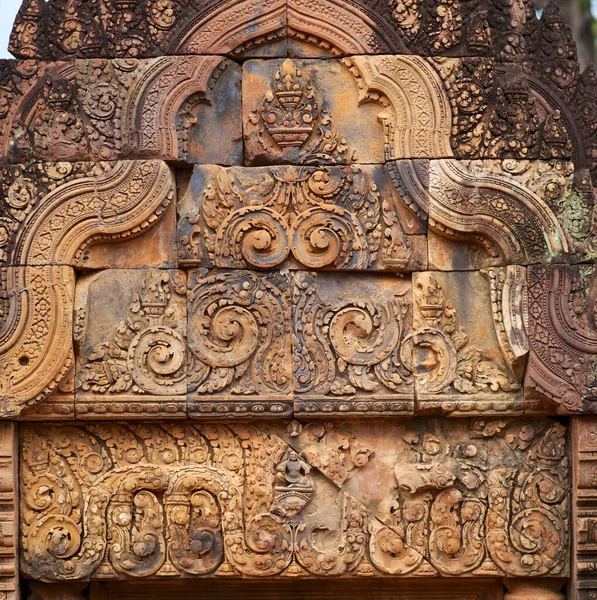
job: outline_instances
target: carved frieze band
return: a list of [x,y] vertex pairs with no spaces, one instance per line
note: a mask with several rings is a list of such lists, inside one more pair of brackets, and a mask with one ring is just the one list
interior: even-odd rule
[[[323,422],[302,425],[297,422],[262,425],[210,425],[195,423],[24,426],[21,434],[22,570],[26,576],[47,581],[85,579],[199,576],[203,575],[265,577],[281,574],[292,576],[408,576],[459,575],[531,577],[568,575],[570,496],[570,478],[565,426],[548,420],[516,421],[490,420],[394,422],[373,430],[357,422],[334,427]],[[332,537],[320,536],[327,529],[338,533]]]
[[[539,88],[531,86],[527,75],[500,77],[491,58],[425,58],[414,56],[355,56],[331,61],[294,59],[245,62],[242,71],[233,61],[216,56],[176,56],[156,58],[87,59],[43,64],[30,61],[0,61],[0,150],[3,162],[66,160],[111,160],[127,158],[158,158],[203,163],[242,164],[241,113],[245,139],[245,158],[256,164],[276,162],[345,164],[358,161],[374,163],[403,158],[469,158],[566,159],[574,155],[578,167],[592,167],[592,162],[581,158],[586,141],[582,136],[591,126],[561,111],[558,102],[543,100]],[[579,89],[588,95],[591,82],[587,79]],[[199,143],[206,133],[213,137],[210,145]],[[241,78],[245,108],[241,109]],[[588,100],[582,101],[585,117]],[[552,110],[538,109],[546,103]]]

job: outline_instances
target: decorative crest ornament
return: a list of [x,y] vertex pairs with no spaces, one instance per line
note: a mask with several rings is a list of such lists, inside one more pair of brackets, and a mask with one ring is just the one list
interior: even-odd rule
[[246,125],[245,138],[251,141],[256,140],[264,155],[258,158],[258,163],[284,162],[288,161],[303,164],[325,163],[338,164],[354,162],[357,157],[347,148],[347,141],[339,135],[334,125],[332,116],[326,108],[321,106],[314,85],[291,59],[287,58],[275,74],[258,107],[249,114]]
[[281,69],[276,73],[272,96],[270,91],[266,96],[263,108],[263,116],[266,127],[279,147],[300,147],[305,143],[313,130],[315,120],[320,112],[316,101],[313,87],[310,82],[304,82],[301,72],[289,58],[283,62]]
[[103,343],[96,347],[77,375],[77,388],[84,392],[119,394],[126,393],[164,395],[186,395],[186,341],[184,335],[184,319],[187,315],[174,303],[174,296],[186,296],[186,278],[179,273],[172,275],[166,271],[159,271],[152,269],[144,279],[138,291],[133,295],[127,317],[117,327],[112,341]]

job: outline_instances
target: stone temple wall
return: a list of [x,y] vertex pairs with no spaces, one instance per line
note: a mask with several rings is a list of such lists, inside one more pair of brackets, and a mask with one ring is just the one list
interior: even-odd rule
[[364,598],[384,586],[384,599],[596,600],[597,587],[597,77],[593,67],[580,74],[573,39],[554,2],[538,21],[528,0],[24,0],[9,43],[16,60],[0,61],[0,598],[42,600],[234,597],[257,590],[257,597],[316,598]]

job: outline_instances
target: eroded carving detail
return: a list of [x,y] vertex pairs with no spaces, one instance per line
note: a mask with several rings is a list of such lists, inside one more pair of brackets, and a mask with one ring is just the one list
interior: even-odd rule
[[288,261],[289,256],[306,268],[363,269],[402,269],[408,266],[412,255],[411,242],[405,235],[396,212],[395,202],[389,190],[379,188],[373,177],[379,174],[368,167],[351,166],[318,168],[280,167],[252,169],[224,169],[199,168],[194,172],[203,188],[197,192],[198,199],[193,198],[183,204],[193,211],[183,216],[179,225],[179,259],[185,263],[226,268],[240,268],[244,267],[273,268]]
[[[217,411],[221,414],[230,410],[247,410],[245,399],[251,407],[248,413],[264,411],[263,404],[250,402],[256,400],[265,402],[274,414],[287,412],[292,386],[290,347],[290,322],[289,283],[287,273],[259,274],[243,270],[226,272],[198,270],[190,272],[188,300],[189,324],[189,354],[190,366],[189,389],[193,403],[189,411],[199,413]],[[224,402],[219,409],[217,400],[232,401],[232,406]],[[236,399],[241,402],[235,409],[233,404]]]
[[322,106],[317,93],[310,81],[306,80],[302,73],[290,59],[286,59],[272,81],[270,89],[265,93],[262,103],[249,116],[245,134],[248,139],[257,141],[269,161],[277,162],[285,159],[305,164],[311,164],[319,162],[337,164],[355,161],[354,153],[349,150],[346,139],[340,137],[334,125],[332,116],[326,108]]
[[185,300],[186,294],[186,279],[183,273],[175,272],[172,277],[169,272],[151,270],[144,280],[140,289],[133,296],[128,314],[117,327],[112,341],[106,341],[97,346],[77,372],[77,388],[83,392],[121,394],[126,393],[175,396],[186,394],[186,312],[180,310],[180,302],[172,302],[173,295]]
[[595,265],[580,265],[576,266],[534,266],[529,269],[528,291],[529,295],[529,335],[531,350],[524,390],[530,399],[538,398],[553,401],[562,412],[596,411],[595,402],[597,398],[597,300],[595,296],[597,272]]
[[[343,574],[414,576],[504,573],[513,577],[566,576],[568,551],[569,474],[564,425],[548,421],[472,421],[454,421],[445,430],[439,421],[429,420],[424,424],[394,424],[379,437],[356,423],[345,433],[325,426],[290,424],[290,445],[283,441],[285,426],[215,425],[181,423],[24,427],[21,441],[23,554],[21,564],[24,573],[46,581],[111,578],[175,577],[194,575],[269,577],[282,573],[333,577]],[[351,483],[371,476],[385,483],[365,494]],[[333,527],[338,533],[335,539],[320,536],[322,531]],[[362,499],[346,491],[351,487]]]

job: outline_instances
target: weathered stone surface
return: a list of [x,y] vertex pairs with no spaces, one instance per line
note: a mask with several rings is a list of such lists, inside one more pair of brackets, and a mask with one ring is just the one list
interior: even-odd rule
[[[268,578],[279,574],[324,576],[357,575],[429,577],[435,575],[567,576],[569,572],[570,476],[565,426],[555,421],[461,420],[428,420],[394,421],[375,428],[367,424],[291,423],[207,425],[197,422],[149,424],[116,423],[84,426],[24,426],[21,434],[22,570],[27,576],[48,581],[104,578],[200,576],[210,574]],[[66,498],[63,504],[43,507],[31,501],[42,487]],[[335,530],[336,536],[319,540],[316,531]]]
[[156,225],[139,237],[117,241],[91,243],[81,255],[78,265],[81,270],[118,269],[153,267],[165,269],[177,267],[177,234],[176,203],[172,202],[159,218]]
[[384,159],[382,123],[377,122],[378,107],[371,105],[359,106],[359,91],[350,71],[339,61],[310,61],[285,59],[268,61],[247,61],[243,67],[243,122],[245,142],[245,159],[250,164],[265,164],[273,162],[343,164],[358,161],[366,163],[381,163]]
[[19,419],[25,421],[46,421],[57,420],[62,421],[75,419],[75,361],[73,360],[68,372],[56,387],[53,392],[40,403],[28,407],[21,411]]
[[3,421],[0,425],[0,520],[0,595],[7,600],[20,600],[19,565],[18,561],[19,553],[18,496],[19,490],[18,457],[18,433],[16,424]]
[[[507,353],[507,339],[500,340],[500,333],[507,337],[500,326],[499,315],[493,316],[494,304],[500,295],[497,290],[494,298],[487,278],[478,272],[455,272],[449,273],[414,273],[413,280],[413,333],[408,342],[411,351],[404,353],[414,374],[417,405],[420,412],[441,412],[450,414],[483,413],[522,413],[522,368],[515,374],[506,360],[514,358]],[[518,320],[522,320],[522,305],[509,304]]]
[[597,519],[595,518],[597,503],[597,418],[593,416],[571,418],[571,432],[573,463],[576,474],[574,478],[573,499],[575,506],[575,518],[573,522],[573,526],[575,533],[575,540],[572,552],[572,576],[570,588],[572,595],[580,600],[591,600],[597,593],[597,571],[595,567],[597,551]]
[[228,417],[232,414],[239,416],[284,416],[292,413],[292,382],[290,280],[287,272],[258,273],[244,270],[229,271],[194,269],[189,272],[188,288],[189,384],[189,414],[199,418],[203,416]]
[[295,167],[291,166],[225,169],[217,166],[197,166],[179,206],[178,257],[181,264],[225,268],[275,268],[279,267],[345,270],[410,270],[426,267],[427,254],[425,234],[425,223],[416,218],[397,194],[381,166],[353,165],[341,167]]
[[537,403],[540,409],[545,401],[553,403],[551,411],[556,407],[559,413],[595,412],[597,408],[597,267],[593,265],[563,265],[547,266],[537,265],[529,269],[528,277],[530,354],[525,383],[525,394],[531,403]]
[[[0,162],[111,160],[127,158],[158,158],[204,163],[238,164],[242,161],[241,88],[241,69],[232,61],[216,56],[184,56],[140,60],[132,59],[111,60],[99,59],[43,64],[37,64],[30,61],[0,61],[0,105]],[[210,134],[211,144],[202,144],[204,136]]]
[[79,278],[75,301],[76,324],[75,333],[77,361],[76,378],[76,414],[78,418],[87,419],[99,416],[114,418],[139,417],[148,418],[181,417],[186,415],[187,367],[186,314],[186,275],[183,271],[148,269],[121,269],[104,271]]
[[[237,57],[248,50],[259,53],[261,47],[273,42],[280,56],[285,55],[285,33],[285,1],[274,0],[265,6],[252,0],[229,0],[222,2],[208,0],[198,5],[190,0],[160,2],[150,1],[142,3],[90,0],[67,1],[57,0],[47,3],[36,0],[25,0],[17,18],[9,48],[14,55],[23,58],[55,58],[82,57],[136,58],[158,55],[179,54],[230,54]],[[265,57],[272,52],[271,47],[263,50]]]
[[[146,157],[204,163],[239,164],[242,160],[241,123],[241,70],[235,63],[217,56],[192,57],[183,56],[140,60],[85,60],[76,62],[78,96],[89,134],[91,155],[96,159],[137,158]],[[210,140],[209,144],[204,143],[207,134]]]
[[412,372],[405,363],[404,354],[408,349],[407,340],[412,336],[412,292],[410,280],[399,279],[395,276],[377,276],[365,277],[353,274],[310,274],[303,272],[294,275],[293,300],[293,342],[295,414],[348,414],[352,413],[402,415],[412,414],[414,407],[414,392]]
[[401,191],[402,198],[421,219],[427,218],[429,231],[429,268],[443,270],[477,269],[490,266],[526,265],[535,263],[592,262],[597,258],[597,215],[594,193],[587,171],[575,171],[571,163],[559,161],[481,161],[431,160],[428,164],[424,161],[395,161],[386,165],[397,189]]
[[[0,460],[0,598],[18,600],[17,549],[31,600],[106,600],[126,597],[255,596],[217,582],[261,578],[262,596],[288,596],[279,582],[295,580],[291,597],[381,596],[470,600],[564,600],[563,584],[581,600],[597,599],[593,417],[551,420],[547,416],[596,412],[597,224],[593,183],[597,173],[597,79],[594,68],[580,74],[573,40],[554,1],[538,20],[531,0],[201,0],[25,0],[10,41],[17,60],[0,61]],[[12,419],[21,420],[18,463]],[[19,485],[23,504],[19,515],[13,493]],[[146,580],[173,582],[167,590]]]
[[133,161],[116,163],[42,163],[27,167],[7,167],[10,179],[2,181],[9,187],[3,206],[2,223],[3,241],[0,286],[1,313],[0,332],[0,414],[16,417],[23,407],[41,402],[64,378],[72,363],[72,336],[74,280],[73,266],[77,266],[88,244],[101,240],[119,240],[141,234],[157,221],[174,198],[173,174],[166,165],[158,161]]

